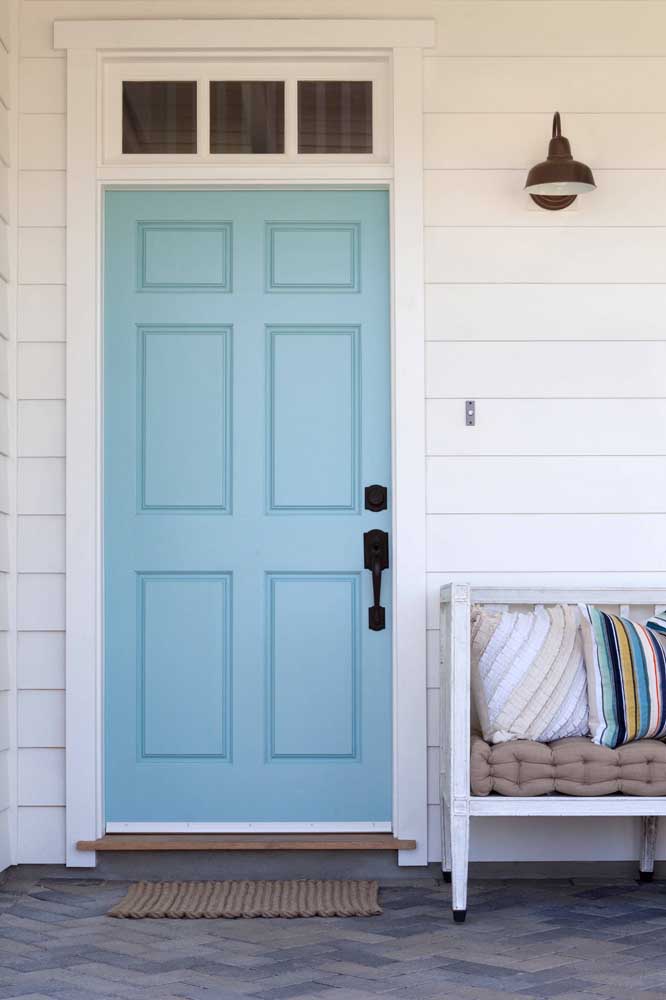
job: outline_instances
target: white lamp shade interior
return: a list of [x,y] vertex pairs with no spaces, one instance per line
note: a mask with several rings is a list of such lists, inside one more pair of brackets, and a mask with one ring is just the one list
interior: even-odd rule
[[567,181],[555,182],[537,184],[526,187],[526,191],[531,194],[536,194],[556,196],[567,195],[575,195],[587,193],[595,189],[595,185],[581,182]]

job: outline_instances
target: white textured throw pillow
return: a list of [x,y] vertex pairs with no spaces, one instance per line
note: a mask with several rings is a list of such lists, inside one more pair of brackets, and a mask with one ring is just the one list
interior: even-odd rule
[[472,692],[478,718],[485,741],[493,743],[522,739],[545,742],[588,733],[588,705],[586,675],[577,608],[572,606],[561,605],[528,612],[503,612],[474,607],[472,611],[471,646]]

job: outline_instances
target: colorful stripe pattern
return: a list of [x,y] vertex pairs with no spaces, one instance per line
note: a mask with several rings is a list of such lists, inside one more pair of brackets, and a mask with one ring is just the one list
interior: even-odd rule
[[659,615],[648,620],[645,625],[601,610],[590,605],[579,605],[588,684],[591,735],[595,743],[613,748],[635,740],[647,738],[658,739],[666,737],[666,615]]

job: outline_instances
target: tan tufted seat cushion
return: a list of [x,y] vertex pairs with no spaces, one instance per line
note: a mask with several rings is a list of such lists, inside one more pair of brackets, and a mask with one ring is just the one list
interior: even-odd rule
[[534,796],[555,792],[580,796],[598,796],[617,793],[639,796],[666,796],[666,744],[656,740],[640,740],[614,749],[594,744],[588,737],[572,737],[548,743],[518,740],[491,745],[474,733],[471,742],[471,790],[474,795],[485,796],[493,792],[513,796]]

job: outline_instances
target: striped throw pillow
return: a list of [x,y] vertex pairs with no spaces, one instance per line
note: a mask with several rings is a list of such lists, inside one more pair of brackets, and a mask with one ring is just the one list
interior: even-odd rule
[[666,618],[663,614],[649,620],[645,625],[601,610],[591,605],[579,605],[589,693],[591,735],[595,743],[613,748],[643,738],[659,739],[666,737]]
[[573,606],[555,606],[528,612],[504,612],[474,607],[471,620],[471,642],[472,694],[478,720],[486,741],[492,743],[523,739],[546,742],[570,736],[586,735],[588,731],[588,712],[585,669],[577,608]]

